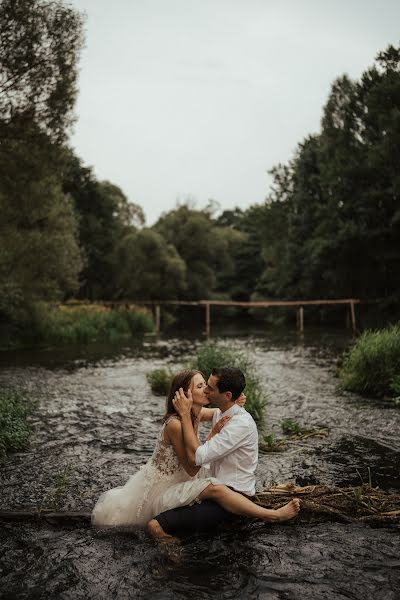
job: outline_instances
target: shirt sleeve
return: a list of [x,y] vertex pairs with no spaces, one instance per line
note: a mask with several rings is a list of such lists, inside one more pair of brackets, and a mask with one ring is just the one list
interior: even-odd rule
[[200,466],[221,458],[231,453],[239,447],[250,433],[249,424],[238,419],[232,418],[230,422],[225,425],[221,432],[197,448],[195,455],[195,461],[197,466]]

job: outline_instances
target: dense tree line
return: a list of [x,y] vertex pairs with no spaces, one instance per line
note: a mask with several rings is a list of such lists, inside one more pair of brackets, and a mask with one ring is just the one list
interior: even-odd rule
[[187,299],[222,298],[244,300],[265,298],[296,299],[353,297],[368,298],[399,298],[400,284],[400,49],[390,47],[379,54],[374,65],[356,82],[343,75],[334,82],[323,112],[321,131],[302,140],[289,164],[273,167],[273,187],[265,202],[243,210],[238,208],[220,213],[212,201],[202,210],[185,203],[162,215],[153,227],[146,227],[143,209],[130,201],[116,184],[97,180],[91,168],[84,165],[68,146],[68,136],[73,118],[78,60],[83,43],[83,16],[60,0],[0,0],[0,319],[25,321],[37,300],[58,300],[74,296],[91,299]]

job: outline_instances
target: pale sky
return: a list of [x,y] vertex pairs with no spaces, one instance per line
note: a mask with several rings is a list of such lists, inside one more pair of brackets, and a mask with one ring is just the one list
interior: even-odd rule
[[75,111],[77,119],[71,141],[79,157],[93,169],[98,179],[107,180],[121,187],[129,200],[143,206],[148,226],[152,225],[161,213],[173,209],[178,201],[194,198],[199,209],[211,198],[220,203],[222,210],[264,202],[272,180],[268,172],[276,164],[289,161],[297,144],[308,135],[319,131],[322,113],[333,79],[345,73],[356,79],[371,65],[377,53],[391,44],[398,46],[400,39],[400,0],[392,0],[104,0],[72,0],[71,4],[86,14],[86,43],[80,63],[79,94]]

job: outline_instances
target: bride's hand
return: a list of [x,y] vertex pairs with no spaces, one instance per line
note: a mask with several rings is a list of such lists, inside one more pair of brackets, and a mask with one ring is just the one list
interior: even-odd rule
[[216,423],[213,427],[212,430],[207,437],[207,440],[209,440],[213,437],[220,432],[225,425],[230,419],[232,417],[228,416],[224,416],[226,417],[223,417],[218,421]]
[[243,408],[246,403],[246,395],[243,393],[242,393],[235,402],[235,403]]
[[182,387],[176,393],[173,402],[174,407],[177,412],[181,417],[186,414],[190,414],[191,407],[193,402],[192,393],[190,389],[188,391],[186,396],[184,392]]

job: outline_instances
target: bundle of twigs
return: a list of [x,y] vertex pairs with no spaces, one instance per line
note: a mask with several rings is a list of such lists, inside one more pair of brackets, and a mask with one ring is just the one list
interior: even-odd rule
[[400,523],[400,493],[382,491],[365,484],[355,487],[336,488],[323,485],[317,485],[298,487],[290,483],[278,485],[261,491],[256,496],[256,503],[267,508],[278,508],[295,497],[301,498],[301,511],[299,517],[305,520],[314,521],[332,520],[349,523],[361,522],[372,523]]

